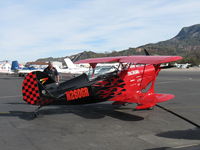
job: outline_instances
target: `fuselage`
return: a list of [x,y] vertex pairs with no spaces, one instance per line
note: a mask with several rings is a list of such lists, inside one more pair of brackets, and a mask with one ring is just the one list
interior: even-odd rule
[[57,85],[55,83],[48,75],[42,72],[38,71],[30,73],[26,76],[23,82],[23,99],[27,102],[34,105],[62,104],[81,104],[96,103],[106,101],[115,101],[136,103],[140,104],[140,100],[146,95],[149,94],[154,93],[154,83],[159,70],[152,65],[144,65],[140,66],[128,67],[98,76],[90,80],[86,74],[83,74],[79,76],[66,81]]
[[[72,90],[66,90],[65,94],[62,97],[66,104],[80,104],[95,103],[105,101],[120,101],[129,102],[140,103],[141,96],[143,96],[149,92],[153,92],[154,85],[153,87],[153,85],[158,72],[156,71],[154,66],[152,65],[145,65],[147,66],[142,65],[144,66],[130,67],[117,72],[113,72],[106,74],[101,77],[97,77],[97,78],[90,81],[85,85],[79,87],[81,88],[70,89]],[[87,89],[88,92],[86,92],[82,89]],[[145,88],[149,88],[147,89],[145,91]]]

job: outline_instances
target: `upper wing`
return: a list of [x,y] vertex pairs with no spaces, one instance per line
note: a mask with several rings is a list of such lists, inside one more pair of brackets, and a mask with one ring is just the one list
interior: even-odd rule
[[179,60],[183,58],[180,56],[129,56],[125,58],[121,58],[120,61],[121,62],[129,63],[138,64],[157,64],[166,63]]
[[128,57],[126,56],[117,56],[115,57],[109,57],[95,58],[80,60],[75,62],[75,64],[86,63],[100,63],[115,62],[120,62],[120,58],[121,59],[125,57]]
[[116,57],[108,57],[98,58],[94,58],[82,60],[76,62],[74,62],[78,64],[83,63],[87,63],[94,64],[99,63],[116,62],[126,63],[141,64],[158,64],[170,62],[175,61],[182,59],[182,57],[180,56],[118,56]]

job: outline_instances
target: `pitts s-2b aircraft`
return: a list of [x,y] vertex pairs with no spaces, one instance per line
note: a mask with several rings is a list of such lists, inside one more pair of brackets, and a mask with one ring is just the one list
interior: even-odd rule
[[[160,70],[166,68],[159,66],[163,63],[166,63],[183,59],[179,56],[119,56],[115,57],[96,58],[81,60],[74,63],[89,63],[93,72],[89,75],[83,74],[63,82],[57,85],[55,81],[49,76],[43,72],[38,71],[29,73],[25,78],[22,86],[23,100],[30,104],[34,105],[43,106],[53,104],[85,104],[101,102],[106,101],[113,101],[113,104],[117,104],[136,103],[137,105],[135,109],[138,110],[151,108],[158,103],[166,101],[175,97],[171,94],[165,94],[155,93],[154,89],[156,78]],[[119,66],[115,68],[115,71],[104,74],[99,75],[95,77],[94,73],[97,63],[110,63],[112,62],[118,62]]]

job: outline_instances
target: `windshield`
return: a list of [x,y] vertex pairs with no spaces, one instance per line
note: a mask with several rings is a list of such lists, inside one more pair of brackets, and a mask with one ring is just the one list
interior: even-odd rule
[[96,78],[97,76],[105,74],[116,71],[116,67],[112,66],[97,66],[95,69],[94,75],[92,78],[93,71],[93,69],[91,69],[87,72],[86,73],[90,79],[93,78]]

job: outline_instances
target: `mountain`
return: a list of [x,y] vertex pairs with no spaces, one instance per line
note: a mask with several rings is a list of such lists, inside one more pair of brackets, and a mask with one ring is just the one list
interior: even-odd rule
[[153,54],[164,55],[180,55],[184,57],[185,58],[183,61],[183,62],[187,62],[189,61],[194,64],[199,64],[200,62],[200,24],[182,28],[180,32],[174,37],[171,39],[153,44],[149,44],[139,47],[142,48],[146,48],[149,52]]
[[145,48],[150,54],[155,55],[179,55],[184,57],[185,59],[181,61],[184,62],[189,62],[195,64],[193,65],[200,64],[200,24],[196,24],[191,26],[182,28],[180,32],[174,37],[168,40],[159,42],[157,43],[152,43],[148,44],[135,48],[130,48],[125,50],[119,51],[114,51],[110,53],[97,53],[90,51],[85,51],[81,53],[79,53],[75,55],[57,58],[53,58],[51,57],[49,58],[39,59],[36,61],[44,61],[53,60],[62,61],[63,63],[64,58],[68,57],[72,59],[72,61],[75,61],[83,59],[99,57],[119,56],[136,55],[144,55],[144,53],[143,49]]

